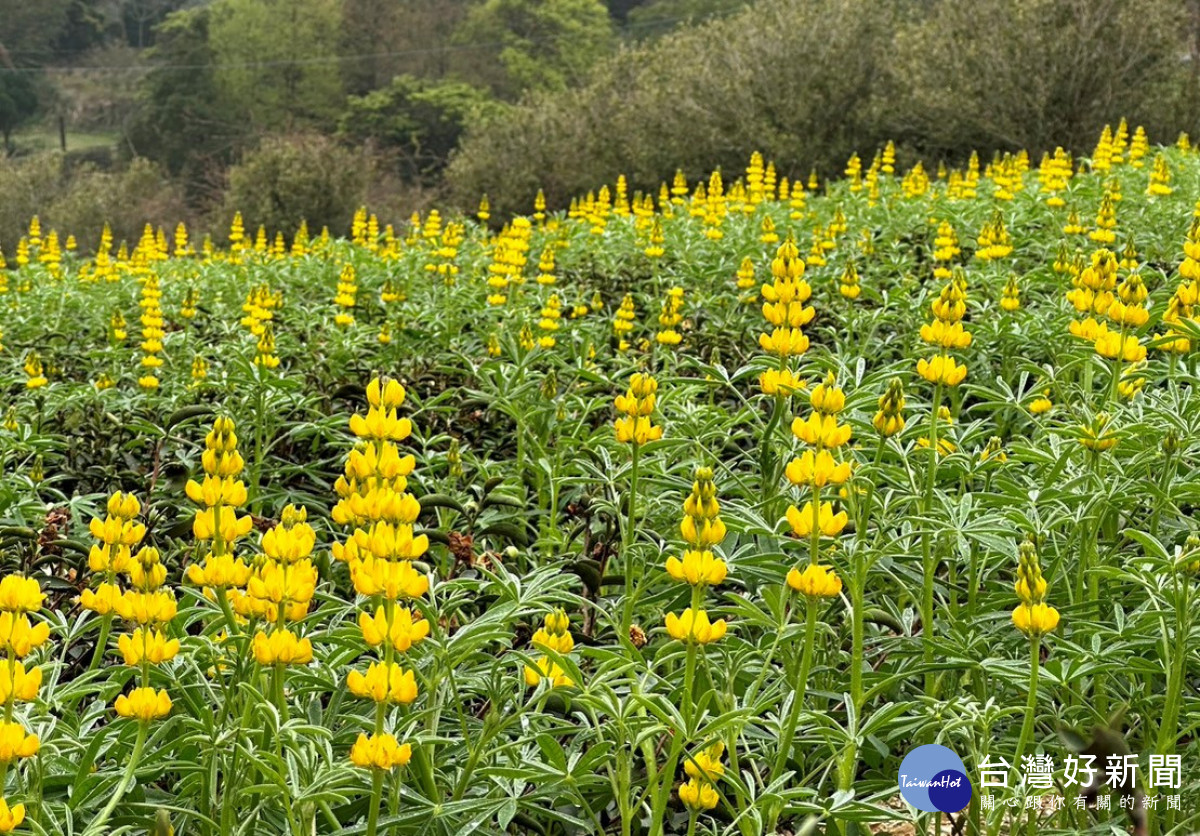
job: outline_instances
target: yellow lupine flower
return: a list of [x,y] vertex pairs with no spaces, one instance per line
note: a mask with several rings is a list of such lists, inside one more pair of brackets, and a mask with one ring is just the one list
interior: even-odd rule
[[786,581],[789,587],[802,594],[811,597],[836,597],[842,592],[842,581],[831,567],[809,564],[801,571],[795,568],[789,570]]
[[1020,630],[1030,636],[1052,632],[1059,625],[1060,615],[1056,609],[1044,603],[1030,605],[1022,603],[1012,611],[1012,619],[1015,626]]
[[180,642],[175,639],[168,640],[160,630],[138,628],[131,634],[123,634],[118,639],[118,646],[126,665],[137,666],[144,660],[154,664],[159,664],[173,658],[179,652]]
[[672,556],[667,559],[666,568],[667,574],[675,580],[688,583],[694,586],[703,585],[717,586],[724,581],[727,575],[727,566],[725,562],[708,551],[689,550],[684,552],[682,558]]
[[392,600],[401,599],[417,599],[430,591],[430,579],[413,569],[413,565],[406,560],[395,561],[385,560],[368,555],[364,558],[350,561],[350,579],[354,584],[354,589],[358,594],[367,596],[382,595]]
[[41,591],[37,580],[19,575],[9,575],[0,580],[0,610],[12,613],[33,612],[41,609],[45,596]]
[[849,462],[837,463],[830,451],[823,449],[815,451],[809,448],[788,464],[785,471],[787,477],[794,485],[822,487],[828,484],[841,485],[851,477],[851,466]]
[[40,747],[38,735],[28,734],[21,724],[13,722],[0,723],[0,762],[9,763],[20,758],[27,758],[36,755]]
[[266,666],[277,664],[307,664],[313,660],[312,644],[309,638],[299,638],[288,629],[275,629],[269,635],[261,631],[255,634],[253,642],[253,650],[257,663]]
[[16,662],[11,665],[5,664],[0,664],[0,704],[7,704],[11,698],[27,702],[35,700],[42,681],[42,671],[40,667],[34,666],[27,671],[21,662]]
[[576,683],[567,675],[557,663],[552,662],[545,656],[538,658],[533,666],[526,665],[524,669],[524,676],[527,687],[536,687],[542,679],[549,679],[553,687],[571,687]]
[[25,807],[22,803],[15,804],[10,807],[5,799],[0,798],[0,833],[7,833],[11,832],[23,822],[25,817]]
[[684,642],[694,641],[699,644],[707,644],[720,640],[727,633],[727,625],[724,618],[710,623],[706,610],[700,609],[694,610],[689,607],[680,614],[668,613],[665,618],[665,626],[668,633],[672,638]]
[[248,515],[239,518],[233,506],[223,505],[218,508],[208,508],[197,513],[193,523],[193,536],[199,540],[213,540],[219,531],[221,538],[226,544],[230,544],[247,535],[253,527],[253,519]]
[[397,704],[410,704],[416,699],[418,691],[413,670],[406,670],[394,663],[372,662],[365,674],[356,670],[350,672],[347,678],[347,686],[353,695],[363,698],[369,698],[378,703],[389,702]]
[[352,747],[350,754],[351,762],[360,767],[387,770],[408,764],[411,758],[412,748],[410,744],[398,744],[394,736],[387,734],[372,735],[360,734]]
[[[156,691],[149,687],[134,688],[128,695],[121,694],[117,698],[114,705],[117,715],[127,718],[135,718],[144,722],[149,722],[167,715],[171,710],[172,702],[168,694],[165,690]],[[0,755],[2,755],[2,747],[0,747]]]
[[721,778],[724,774],[724,766],[720,760],[725,750],[724,743],[718,742],[697,752],[689,759],[685,760],[684,765],[685,773],[691,778],[712,782]]
[[32,625],[27,615],[8,612],[0,612],[0,649],[9,650],[18,658],[23,658],[48,640],[50,631],[48,623],[42,622]]
[[[844,510],[834,513],[832,502],[822,502],[817,513],[817,524],[821,534],[828,537],[833,537],[840,533],[848,523],[848,516]],[[787,509],[786,518],[796,536],[803,539],[808,537],[812,534],[814,519],[813,503],[809,500],[801,510],[793,505]]]
[[398,606],[393,610],[391,627],[388,626],[385,609],[379,606],[373,616],[365,612],[359,613],[359,626],[365,641],[374,648],[387,640],[396,651],[405,652],[428,636],[430,629],[429,622],[423,618],[414,610]]
[[693,810],[709,810],[715,808],[719,802],[719,795],[711,784],[693,778],[680,786],[679,791],[680,800],[689,808]]

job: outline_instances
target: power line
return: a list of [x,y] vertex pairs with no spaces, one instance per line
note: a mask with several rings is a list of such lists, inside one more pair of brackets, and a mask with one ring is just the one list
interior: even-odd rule
[[[263,69],[293,66],[316,66],[395,58],[498,49],[511,45],[504,41],[446,44],[421,48],[376,53],[320,56],[309,58],[186,64],[135,64],[120,66],[99,65],[66,67],[51,66],[39,67],[0,67],[0,73],[41,73],[63,75],[79,73],[95,73],[150,72],[158,70],[181,70],[185,71],[243,69]],[[620,31],[649,29],[692,20],[693,16],[675,16],[626,24]],[[724,13],[711,15],[707,20],[724,18],[738,11],[743,7],[736,7]],[[554,45],[558,39],[529,40],[533,45],[546,46]]]

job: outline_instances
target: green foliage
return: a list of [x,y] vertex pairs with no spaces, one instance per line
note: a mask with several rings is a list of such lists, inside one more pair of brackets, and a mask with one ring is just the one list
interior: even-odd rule
[[32,76],[28,73],[0,67],[0,137],[3,141],[3,150],[11,150],[11,138],[13,131],[29,120],[36,114],[38,107],[38,99]]
[[342,102],[337,62],[340,7],[338,0],[217,0],[210,8],[209,44],[217,64],[216,79],[222,101],[235,112],[244,114],[256,129],[271,131],[305,125],[330,125],[337,116]]
[[373,91],[363,96],[352,96],[339,122],[340,134],[355,142],[374,142],[378,147],[398,152],[404,176],[414,180],[427,180],[441,172],[468,124],[497,109],[488,95],[471,85],[455,82],[433,82],[408,76],[394,78],[388,87]]
[[69,168],[62,154],[51,152],[0,163],[0,192],[6,196],[0,203],[0,248],[11,257],[31,217],[36,214],[47,224],[70,230],[78,237],[81,250],[87,251],[98,243],[103,226],[108,223],[118,239],[137,240],[145,224],[165,217],[184,218],[185,208],[179,188],[168,181],[160,167],[145,159],[135,159],[127,167],[111,171],[103,171],[87,165]]
[[182,175],[186,182],[196,182],[209,164],[230,159],[238,137],[245,131],[238,111],[230,110],[221,103],[214,71],[206,68],[216,59],[208,41],[211,16],[209,9],[202,8],[175,13],[158,29],[158,44],[150,52],[151,61],[162,64],[147,75],[142,92],[142,105],[128,132],[128,144],[134,153],[144,155],[160,162],[173,174]]
[[461,39],[474,43],[499,45],[498,61],[502,72],[496,76],[493,87],[498,94],[512,96],[526,90],[562,90],[571,84],[580,82],[593,64],[610,51],[614,42],[613,28],[605,6],[598,0],[487,0],[473,9],[458,35]]
[[1063,0],[973,3],[914,4],[905,0],[765,0],[739,14],[678,32],[600,63],[581,89],[540,95],[470,131],[447,176],[452,190],[464,206],[486,191],[505,208],[528,207],[539,185],[553,201],[594,188],[614,171],[625,171],[633,185],[653,190],[679,167],[694,177],[711,165],[736,166],[745,147],[759,147],[785,172],[804,176],[813,166],[827,175],[840,172],[852,152],[899,138],[912,150],[961,160],[975,147],[1029,148],[1036,152],[1059,141],[1078,149],[1116,112],[1165,134],[1192,127],[1200,111],[1182,106],[1190,75],[1179,57],[1185,50],[1174,0],[1150,0],[1134,5],[1112,0],[1089,4]]
[[304,220],[316,231],[326,225],[333,229],[346,229],[355,210],[363,202],[368,172],[363,158],[326,137],[310,134],[268,138],[229,171],[229,189],[226,196],[226,214],[231,218],[234,211],[241,211],[249,228],[264,225],[271,229],[294,229]]
[[963,149],[982,147],[1052,149],[1057,144],[1083,151],[1115,112],[1161,136],[1193,128],[1198,111],[1181,112],[1175,84],[1180,78],[1184,25],[1182,5],[1168,0],[1150,0],[1133,4],[1118,0],[1091,0],[1085,3],[1051,0],[978,0],[969,4],[940,0],[921,18],[898,28],[890,70],[893,94],[886,118],[896,137],[934,155],[962,156]]

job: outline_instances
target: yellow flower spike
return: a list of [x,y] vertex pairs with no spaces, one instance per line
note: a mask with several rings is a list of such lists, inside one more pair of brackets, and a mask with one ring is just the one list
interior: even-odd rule
[[126,665],[136,666],[146,661],[152,664],[160,664],[175,657],[180,649],[180,642],[175,639],[168,640],[161,631],[139,628],[131,634],[123,634],[118,639],[118,646]]
[[212,540],[218,532],[227,546],[248,535],[253,527],[253,519],[248,515],[239,517],[233,507],[227,505],[219,506],[219,516],[216,508],[210,508],[197,512],[193,522],[193,536],[198,540]]
[[782,369],[769,369],[760,376],[760,388],[763,393],[770,396],[780,395],[786,397],[790,396],[797,391],[807,387],[807,383],[799,378],[792,370],[786,368]]
[[214,589],[224,589],[234,587],[244,587],[248,582],[252,573],[251,569],[241,558],[235,558],[232,554],[214,555],[210,553],[205,559],[202,565],[193,564],[188,567],[185,574],[188,581],[197,586]]
[[36,579],[17,575],[9,575],[0,580],[0,610],[11,613],[34,612],[41,609],[45,596],[42,592]]
[[94,591],[86,588],[80,595],[80,605],[85,609],[95,612],[99,615],[107,615],[116,611],[117,603],[123,594],[118,586],[105,582],[101,582]]
[[815,450],[808,449],[788,464],[785,471],[787,477],[794,485],[805,486],[823,487],[828,484],[841,485],[851,477],[851,466],[849,462],[836,462],[832,454],[827,449]]
[[1030,412],[1035,415],[1041,415],[1053,410],[1053,403],[1049,397],[1049,390],[1047,389],[1040,396],[1036,398],[1030,403],[1029,408]]
[[11,666],[0,664],[0,703],[6,704],[12,699],[28,702],[35,700],[42,681],[42,671],[40,667],[34,666],[27,670],[21,662],[17,662]]
[[369,405],[377,409],[392,410],[397,408],[403,404],[406,398],[406,391],[402,384],[393,379],[388,379],[383,383],[380,378],[375,378],[366,386],[366,394]]
[[259,567],[251,576],[246,586],[246,593],[252,597],[275,604],[299,603],[306,604],[312,599],[318,580],[318,571],[310,560],[304,560],[287,567],[276,563],[267,563]]
[[190,479],[185,486],[185,493],[195,504],[208,508],[218,505],[243,506],[247,500],[247,490],[244,483],[231,477],[221,477],[210,475],[206,475],[202,483]]
[[939,383],[949,386],[957,386],[965,379],[967,372],[967,366],[957,364],[953,358],[945,355],[938,355],[929,359],[922,358],[918,360],[917,369],[919,374],[926,380],[932,383]]
[[703,782],[693,778],[680,786],[679,791],[680,800],[690,809],[696,811],[704,811],[714,809],[719,804],[719,795],[711,784]]
[[373,616],[365,612],[359,613],[359,626],[365,641],[372,647],[378,646],[387,640],[397,652],[406,652],[429,635],[430,627],[429,622],[420,616],[415,610],[399,607],[394,609],[391,627],[389,628],[384,607],[378,607]]
[[416,699],[418,692],[414,671],[401,668],[397,663],[372,662],[365,674],[356,670],[349,672],[347,679],[347,686],[351,693],[361,698],[368,698],[378,703],[410,704]]
[[[168,590],[161,590],[153,592],[142,592],[128,589],[115,603],[115,610],[124,620],[142,625],[153,624],[164,624],[173,620],[177,612],[177,603],[172,592]],[[0,635],[3,635],[3,622],[0,616]]]
[[823,381],[813,389],[810,395],[810,404],[815,411],[824,415],[834,415],[842,411],[845,406],[845,394],[837,385],[833,374],[829,373]]
[[709,551],[684,551],[682,558],[672,556],[667,559],[665,566],[668,575],[676,581],[685,582],[694,586],[704,585],[715,586],[721,584],[727,576],[727,564]]
[[394,736],[390,734],[382,734],[372,735],[360,734],[353,745],[349,756],[352,763],[363,768],[373,768],[386,771],[407,765],[411,759],[412,749],[410,744],[398,744]]
[[0,726],[0,763],[10,763],[20,758],[27,758],[36,755],[40,747],[38,735],[28,734],[21,724],[13,722],[2,722]]
[[557,634],[567,634],[570,627],[570,622],[569,617],[562,608],[558,608],[544,617],[544,629],[550,633]]
[[841,579],[831,567],[809,564],[801,571],[795,568],[789,571],[786,580],[789,587],[799,593],[814,598],[827,597],[831,598],[840,595],[843,587]]
[[1012,617],[1013,622],[1017,629],[1029,636],[1042,635],[1053,631],[1059,625],[1060,615],[1056,609],[1044,603],[1033,605],[1021,604],[1013,610]]
[[276,629],[268,635],[259,630],[253,638],[253,650],[257,663],[266,666],[277,664],[289,665],[296,664],[307,664],[313,660],[312,644],[309,638],[299,638],[288,629]]
[[118,491],[111,495],[107,502],[107,512],[111,516],[126,520],[130,520],[138,516],[141,511],[140,503],[133,493],[126,494]]
[[48,640],[50,631],[48,623],[42,622],[32,625],[27,615],[8,612],[0,612],[0,649],[10,651],[18,658],[23,658]]
[[527,687],[536,687],[544,678],[551,682],[552,687],[572,687],[575,683],[562,669],[557,663],[552,662],[546,657],[539,657],[533,666],[525,665],[524,676]]
[[872,421],[874,427],[881,435],[887,438],[900,432],[905,428],[906,423],[902,413],[906,403],[904,397],[902,381],[898,378],[893,378],[889,383],[888,388],[878,401],[878,410]]
[[724,743],[718,742],[693,754],[690,759],[685,760],[684,765],[685,772],[690,778],[714,783],[724,775],[724,765],[720,762],[725,750]]
[[[832,502],[822,502],[817,513],[819,530],[823,536],[831,537],[838,536],[848,523],[848,514],[844,511],[834,512]],[[786,518],[796,536],[802,539],[811,536],[814,522],[813,503],[809,500],[801,510],[794,505],[789,507],[786,513]]]
[[793,421],[791,428],[796,438],[813,447],[837,448],[842,446],[848,442],[852,434],[852,429],[849,424],[839,425],[834,415],[824,415],[815,411],[806,418],[797,417]]
[[700,644],[707,644],[720,640],[727,633],[727,624],[724,619],[710,622],[706,611],[702,609],[693,610],[690,606],[680,614],[668,613],[665,618],[665,627],[671,638],[684,642],[694,642]]
[[357,437],[378,441],[388,440],[398,442],[408,438],[412,431],[412,423],[410,419],[398,417],[395,408],[371,407],[365,416],[357,414],[351,416],[349,424],[351,430]]
[[10,807],[5,799],[0,798],[0,833],[10,833],[24,821],[25,815],[25,806],[20,803],[15,804]]

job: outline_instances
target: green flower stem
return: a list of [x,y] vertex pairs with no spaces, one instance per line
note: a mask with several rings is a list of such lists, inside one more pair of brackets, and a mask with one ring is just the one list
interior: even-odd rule
[[133,779],[136,768],[139,763],[148,735],[149,721],[139,721],[136,741],[125,770],[106,806],[90,824],[89,829],[99,832],[103,832],[103,827],[123,797]]
[[112,613],[107,613],[101,617],[101,621],[96,645],[88,668],[88,672],[92,672],[98,668],[102,662],[111,628],[112,622]]
[[[943,385],[939,383],[935,386],[931,412],[929,438],[929,462],[921,512],[926,518],[922,525],[921,541],[922,549],[923,583],[921,613],[925,665],[932,665],[934,658],[934,578],[936,567],[928,518],[932,511],[938,461],[938,433],[939,415],[943,394]],[[936,697],[936,682],[933,672],[927,671],[925,678],[925,693]]]
[[1024,719],[1015,753],[1014,766],[1019,767],[1023,755],[1032,735],[1037,705],[1037,696],[1039,676],[1041,664],[1040,659],[1041,635],[1035,633],[1030,639],[1030,671],[1027,702]]
[[1181,584],[1178,570],[1174,575],[1176,613],[1175,617],[1174,640],[1170,653],[1166,687],[1166,702],[1159,731],[1156,749],[1158,754],[1170,754],[1176,751],[1178,736],[1178,719],[1187,652],[1186,642],[1190,629],[1190,582],[1185,578]]
[[[373,767],[372,788],[368,816],[366,836],[376,836],[382,793],[384,774],[383,770]],[[376,704],[376,713],[374,729],[374,734],[379,735],[383,733],[384,722],[386,709],[385,703],[381,702]]]
[[817,619],[817,602],[809,596],[806,600],[806,625],[802,658],[792,690],[793,698],[779,741],[777,753],[768,784],[773,783],[785,770],[789,756],[792,750],[792,741],[805,697],[807,682],[812,660],[815,641],[815,631]]
[[627,635],[633,620],[634,563],[632,550],[636,529],[636,508],[641,446],[636,440],[632,442],[632,458],[628,502],[628,512],[622,545],[625,588],[625,597],[622,621],[622,635]]

